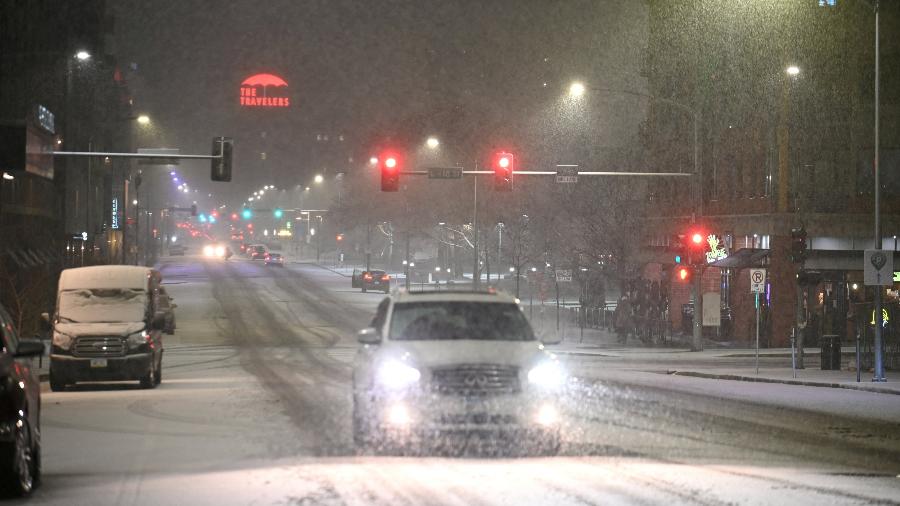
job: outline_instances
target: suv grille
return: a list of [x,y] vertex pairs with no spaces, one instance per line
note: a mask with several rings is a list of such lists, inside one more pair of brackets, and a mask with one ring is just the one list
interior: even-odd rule
[[518,367],[492,364],[470,364],[432,370],[432,390],[440,394],[463,395],[491,395],[515,393],[520,391]]
[[82,337],[78,338],[73,348],[73,355],[79,357],[111,357],[124,356],[125,352],[125,345],[124,340],[120,337],[105,337],[99,336],[97,337]]

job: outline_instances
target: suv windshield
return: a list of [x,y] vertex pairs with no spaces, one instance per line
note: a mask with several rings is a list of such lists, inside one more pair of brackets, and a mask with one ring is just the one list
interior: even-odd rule
[[442,302],[420,302],[396,304],[391,317],[390,336],[391,340],[482,340],[505,341],[530,341],[535,339],[532,329],[516,304],[506,303],[460,302]]
[[146,303],[146,292],[139,289],[79,289],[60,292],[59,301],[59,317],[64,321],[80,323],[95,322],[136,322],[144,320]]

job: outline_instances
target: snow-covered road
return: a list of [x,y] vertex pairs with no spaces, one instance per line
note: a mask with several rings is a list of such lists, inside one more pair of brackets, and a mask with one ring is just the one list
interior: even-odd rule
[[[382,295],[351,290],[349,279],[310,264],[291,264],[282,269],[242,260],[219,263],[186,257],[163,262],[164,282],[177,304],[177,334],[167,337],[162,386],[154,390],[139,390],[136,385],[90,385],[59,393],[43,392],[43,484],[28,501],[33,504],[519,504],[900,504],[900,420],[896,419],[900,397],[856,392],[668,377],[598,356],[565,358],[579,379],[568,408],[569,422],[561,456],[548,458],[476,458],[355,456],[350,430],[350,364],[356,348],[355,330],[366,325]],[[870,417],[871,405],[884,402],[884,409]]]

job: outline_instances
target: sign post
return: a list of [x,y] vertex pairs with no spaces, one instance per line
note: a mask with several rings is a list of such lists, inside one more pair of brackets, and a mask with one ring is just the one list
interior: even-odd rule
[[751,293],[755,295],[756,323],[756,350],[755,354],[756,368],[756,374],[759,375],[759,341],[760,319],[760,304],[759,300],[760,294],[765,292],[766,269],[751,269],[750,271]]
[[569,183],[577,183],[578,179],[578,165],[557,165],[556,182],[564,184]]
[[874,344],[873,348],[874,358],[874,376],[873,381],[880,382],[885,381],[883,362],[883,337],[882,294],[883,286],[893,286],[893,252],[879,249],[865,250],[864,257],[864,283],[868,286],[875,286],[875,313]]

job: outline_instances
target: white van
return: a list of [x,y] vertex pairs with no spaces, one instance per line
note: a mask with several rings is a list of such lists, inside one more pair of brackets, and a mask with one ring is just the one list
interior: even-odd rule
[[113,265],[67,269],[62,272],[59,283],[50,359],[50,386],[53,391],[62,390],[68,385],[83,381],[110,381],[139,380],[142,387],[153,388],[161,382],[161,365],[163,350],[161,334],[165,324],[165,314],[156,310],[161,276],[157,271],[145,267]]

